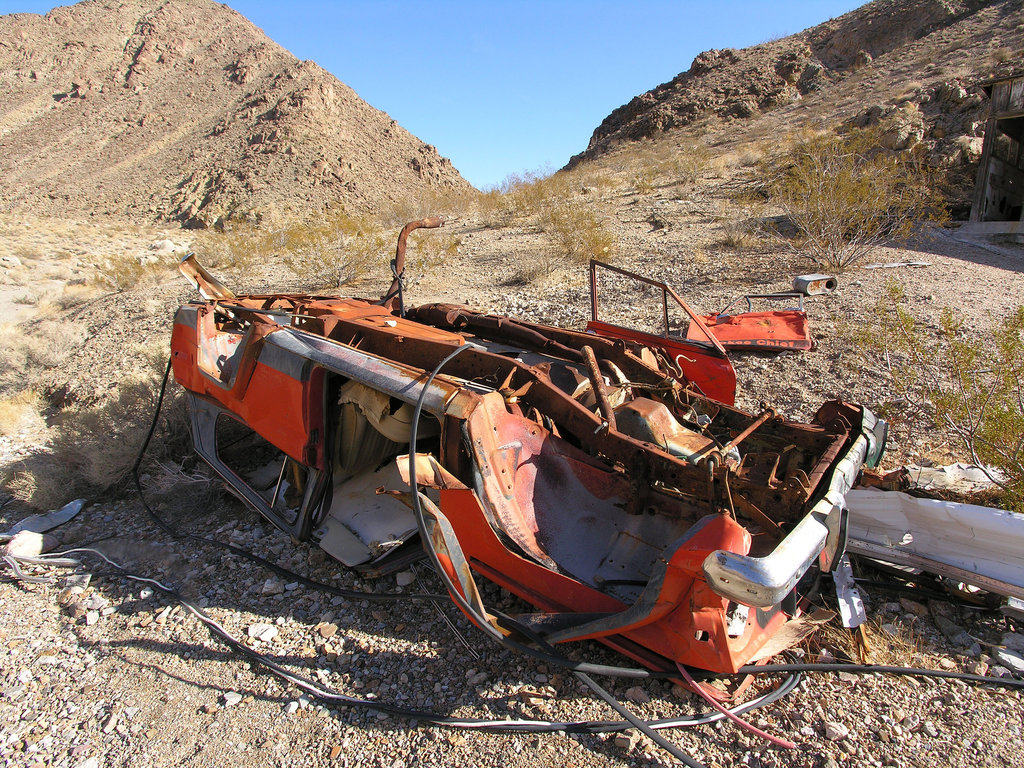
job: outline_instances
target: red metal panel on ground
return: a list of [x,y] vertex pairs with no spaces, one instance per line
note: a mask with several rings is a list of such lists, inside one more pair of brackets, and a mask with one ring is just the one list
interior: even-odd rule
[[[708,329],[727,349],[742,350],[760,349],[765,350],[808,350],[814,347],[810,338],[806,313],[798,310],[780,310],[778,311],[751,312],[728,315],[710,315],[702,317]],[[687,338],[700,338],[702,333],[692,322],[687,332]]]

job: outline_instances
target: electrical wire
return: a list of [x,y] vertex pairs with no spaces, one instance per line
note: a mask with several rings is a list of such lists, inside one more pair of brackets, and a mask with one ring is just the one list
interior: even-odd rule
[[[200,607],[184,597],[175,589],[155,579],[133,573],[101,551],[87,547],[76,547],[58,553],[46,554],[33,558],[17,558],[26,561],[58,567],[75,567],[81,563],[67,556],[80,553],[94,555],[116,569],[123,578],[149,585],[179,602],[215,636],[237,652],[269,669],[274,675],[323,700],[343,705],[364,707],[413,720],[458,728],[508,733],[564,732],[586,734],[612,733],[634,727],[645,727],[654,731],[714,723],[726,717],[716,712],[636,723],[632,721],[554,721],[507,718],[497,719],[452,717],[431,711],[414,709],[379,701],[350,696],[291,671],[274,659],[249,648]],[[791,675],[775,690],[735,707],[733,712],[742,713],[774,703],[799,685],[800,675]]]
[[961,672],[912,667],[845,663],[789,663],[770,665],[748,665],[739,668],[735,675],[758,674],[787,674],[795,672],[845,672],[855,674],[867,674],[880,673],[904,676],[951,679],[987,685],[1020,688],[1024,688],[1024,680],[1013,678],[997,678]]
[[796,749],[797,745],[790,741],[774,736],[744,720],[740,719],[737,715],[724,708],[721,704],[708,694],[693,678],[684,666],[677,662],[677,666],[683,678],[698,695],[711,705],[713,709],[717,710],[741,728],[768,741],[777,746],[788,749]]

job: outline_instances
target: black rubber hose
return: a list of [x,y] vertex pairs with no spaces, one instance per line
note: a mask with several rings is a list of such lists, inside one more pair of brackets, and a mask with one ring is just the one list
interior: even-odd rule
[[845,672],[857,674],[883,673],[907,676],[954,679],[988,685],[1018,688],[1024,688],[1024,681],[1013,678],[997,678],[960,672],[922,668],[864,664],[822,663],[790,663],[771,665],[747,665],[738,669],[735,675],[756,674],[781,674],[797,672]]

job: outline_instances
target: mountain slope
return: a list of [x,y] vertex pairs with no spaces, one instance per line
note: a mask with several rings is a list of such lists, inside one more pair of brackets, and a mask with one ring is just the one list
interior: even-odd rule
[[235,11],[207,0],[95,0],[52,10],[48,15],[18,14],[0,17],[0,205],[8,209],[22,207],[49,214],[106,213],[144,219],[180,220],[190,226],[205,226],[225,216],[260,215],[286,210],[300,212],[339,202],[352,211],[369,211],[430,188],[470,188],[448,160],[379,111],[362,101],[353,90],[312,62],[300,62]]
[[796,114],[818,111],[831,123],[846,119],[876,102],[894,102],[908,87],[922,95],[925,89],[914,78],[939,78],[971,81],[987,74],[1002,61],[1019,63],[1024,34],[1021,0],[877,0],[847,14],[797,34],[741,50],[713,50],[698,54],[689,69],[613,111],[595,130],[586,150],[569,161],[571,166],[606,153],[628,143],[669,134],[689,126],[751,119],[783,109]]

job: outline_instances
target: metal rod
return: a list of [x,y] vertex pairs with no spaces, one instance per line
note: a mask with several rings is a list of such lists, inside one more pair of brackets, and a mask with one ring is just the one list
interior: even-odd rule
[[609,430],[616,431],[615,415],[610,403],[605,386],[604,380],[600,372],[594,351],[591,346],[583,346],[581,350],[588,372],[590,381],[595,394],[602,417],[606,423]]
[[758,417],[758,418],[728,443],[719,450],[723,455],[733,448],[737,446],[751,434],[768,421],[777,416],[776,412],[770,408],[766,408]]

